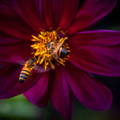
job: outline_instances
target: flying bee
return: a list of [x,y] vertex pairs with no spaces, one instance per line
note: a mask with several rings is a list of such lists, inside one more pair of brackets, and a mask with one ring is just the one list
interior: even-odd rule
[[23,59],[20,64],[24,66],[23,67],[19,76],[19,82],[22,83],[26,80],[28,80],[31,75],[33,70],[34,70],[38,73],[43,73],[49,71],[50,71],[50,69],[44,70],[43,66],[41,66],[37,65],[36,60],[36,58],[32,58],[30,59],[25,62],[23,62]]
[[31,75],[32,70],[35,68],[36,64],[36,59],[34,58],[32,58],[30,59],[25,62],[23,67],[19,76],[19,82],[22,83],[30,77]]

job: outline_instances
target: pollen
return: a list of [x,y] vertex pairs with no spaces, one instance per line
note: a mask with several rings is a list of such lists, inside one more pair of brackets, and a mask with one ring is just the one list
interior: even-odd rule
[[68,38],[64,32],[62,31],[58,32],[54,30],[52,31],[45,31],[45,32],[43,31],[38,34],[38,36],[32,35],[32,39],[30,40],[34,43],[31,46],[31,47],[33,50],[32,54],[33,56],[36,60],[36,64],[41,65],[42,65],[45,70],[49,69],[47,68],[55,69],[55,67],[60,65],[60,64],[64,66],[65,66],[65,63],[67,59],[68,61],[70,49],[68,44],[67,42]]

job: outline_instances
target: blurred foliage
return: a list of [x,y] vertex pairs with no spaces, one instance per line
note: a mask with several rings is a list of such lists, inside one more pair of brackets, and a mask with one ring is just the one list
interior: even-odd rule
[[30,119],[34,118],[33,119],[37,116],[37,112],[36,112],[38,108],[34,106],[26,100],[25,99],[25,98],[21,96],[16,96],[18,97],[14,97],[6,100],[1,100],[0,103],[0,118],[4,118],[4,119],[8,120],[9,117],[9,120],[14,120],[12,119],[17,120],[21,120],[25,119],[26,120],[30,118]]
[[[62,120],[59,114],[56,111],[55,112],[49,104],[48,107],[44,108],[39,108],[27,101],[24,97],[20,95],[20,96],[15,97],[5,100],[1,100],[0,103],[0,120],[38,120]],[[109,117],[110,111],[106,111],[101,112],[89,110],[81,105],[77,100],[75,100],[73,106],[73,119],[71,120],[109,120]]]

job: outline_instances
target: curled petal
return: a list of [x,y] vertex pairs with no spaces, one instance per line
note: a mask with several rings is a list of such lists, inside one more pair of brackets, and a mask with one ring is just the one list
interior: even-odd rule
[[110,90],[101,83],[95,79],[87,73],[83,71],[79,70],[81,69],[76,68],[72,65],[67,67],[67,71],[65,75],[65,78],[68,82],[74,94],[80,102],[86,106],[87,107],[94,110],[105,110],[110,108],[112,101],[112,95]]
[[72,44],[70,44],[71,48],[71,54],[70,61],[75,65],[82,69],[99,75],[110,76],[120,76],[120,53],[119,55],[120,47],[120,33],[119,31],[103,30],[93,30],[95,31],[91,31],[81,32],[72,38],[71,41]]
[[19,80],[19,75],[21,70],[21,66],[20,65],[5,63],[7,62],[0,62],[0,99],[3,99],[18,95],[19,94],[20,94],[32,87],[38,79],[36,74],[33,74],[29,80],[27,80],[23,83],[19,83],[18,78]]
[[115,6],[117,2],[117,0],[85,0],[83,3],[83,4],[80,9],[76,17],[76,18],[71,26],[68,30],[69,34],[75,33],[77,31],[81,31],[79,30],[85,29],[90,26],[96,23],[97,22],[109,13],[110,13]]
[[48,95],[47,97],[48,87],[48,74],[46,73],[42,73],[40,76],[39,81],[30,89],[24,93],[25,96],[29,101],[38,106],[43,106],[47,105],[48,101]]
[[55,75],[54,73],[55,79],[53,80],[52,78],[53,84],[51,95],[51,102],[54,108],[62,114],[65,120],[70,120],[71,114],[71,101],[72,103],[70,91],[68,84],[66,80],[66,76],[65,78],[66,74],[64,73],[64,69],[62,68],[58,70],[57,70]]

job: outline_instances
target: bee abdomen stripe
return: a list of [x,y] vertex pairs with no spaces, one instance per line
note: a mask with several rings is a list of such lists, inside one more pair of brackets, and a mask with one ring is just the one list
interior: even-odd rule
[[24,76],[19,76],[21,77],[19,78],[24,80],[28,78]]
[[22,73],[30,74],[30,72],[26,70],[23,70]]
[[29,74],[23,73],[21,73],[20,76],[29,76]]

